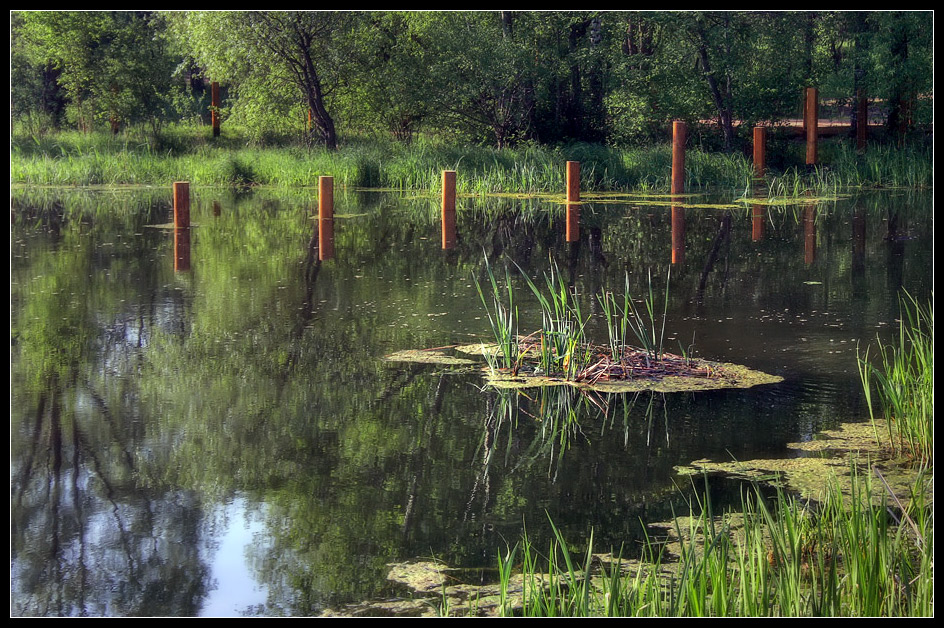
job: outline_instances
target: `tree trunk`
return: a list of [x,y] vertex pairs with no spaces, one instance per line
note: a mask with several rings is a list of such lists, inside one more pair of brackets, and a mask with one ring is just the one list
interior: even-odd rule
[[698,29],[699,43],[698,50],[699,58],[705,78],[708,84],[712,99],[718,113],[718,118],[723,134],[725,152],[730,152],[733,146],[734,135],[733,130],[733,114],[730,103],[731,80],[727,80],[723,92],[712,69],[709,61],[707,36],[700,23]]

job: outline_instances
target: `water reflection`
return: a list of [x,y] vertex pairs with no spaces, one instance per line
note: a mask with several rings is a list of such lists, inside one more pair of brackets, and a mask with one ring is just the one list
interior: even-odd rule
[[765,226],[766,222],[766,212],[763,205],[757,204],[752,204],[752,242],[758,242],[764,239]]
[[809,266],[815,262],[816,256],[817,239],[816,226],[816,217],[817,209],[815,205],[806,205],[803,209],[804,258],[805,264]]
[[[18,615],[197,615],[211,602],[252,615],[313,615],[328,606],[396,593],[386,581],[387,563],[432,554],[453,565],[488,568],[525,525],[537,546],[549,538],[548,517],[578,543],[591,527],[600,545],[630,545],[644,533],[638,520],[657,521],[686,506],[673,467],[701,458],[723,459],[783,454],[784,445],[848,418],[865,418],[852,347],[892,328],[901,286],[920,297],[931,295],[931,201],[866,197],[853,204],[820,204],[815,216],[824,285],[807,285],[806,257],[797,254],[799,215],[791,207],[765,209],[763,239],[755,239],[757,212],[613,208],[595,205],[582,216],[587,239],[569,244],[560,238],[560,206],[488,198],[471,200],[460,216],[463,236],[444,257],[434,235],[440,228],[439,203],[379,193],[339,196],[352,210],[334,236],[345,253],[332,264],[322,264],[329,225],[310,220],[308,193],[283,199],[260,191],[192,204],[200,257],[195,272],[178,278],[181,241],[147,225],[166,222],[169,192],[110,200],[103,195],[41,192],[11,196],[15,218],[11,235],[11,611]],[[647,294],[648,269],[663,267],[669,245],[677,260],[668,294],[667,344],[683,344],[698,356],[742,363],[787,378],[781,386],[703,394],[595,396],[564,388],[519,392],[484,390],[480,372],[467,366],[396,365],[377,359],[397,349],[450,346],[484,340],[491,334],[471,277],[485,278],[483,256],[539,279],[553,261],[593,315],[600,288],[621,289],[628,273],[632,295]],[[234,528],[254,537],[229,573],[238,581],[213,589],[220,553]],[[517,291],[521,329],[539,328],[541,312],[526,289]],[[252,609],[234,595],[255,591]],[[586,331],[606,338],[595,317]]]
[[671,231],[672,235],[671,260],[673,265],[677,264],[679,265],[684,264],[685,246],[685,208],[674,205],[671,209]]
[[174,229],[174,270],[178,272],[190,271],[191,267],[191,241],[190,228],[186,229]]
[[319,260],[324,261],[333,259],[335,254],[334,243],[334,222],[333,218],[325,218],[319,217],[318,222],[318,250]]

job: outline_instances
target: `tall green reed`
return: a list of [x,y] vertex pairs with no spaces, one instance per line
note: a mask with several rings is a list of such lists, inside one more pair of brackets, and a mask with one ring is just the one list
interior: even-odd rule
[[617,298],[613,292],[604,290],[597,297],[606,320],[611,360],[619,362],[625,350],[631,346],[626,342],[630,331],[646,353],[649,359],[656,361],[661,360],[664,353],[665,324],[667,319],[668,297],[671,278],[671,268],[667,271],[665,291],[663,299],[661,326],[657,319],[658,305],[653,285],[651,269],[648,274],[648,292],[644,299],[644,311],[635,305],[631,296],[629,274],[625,275],[624,291],[621,299]]
[[589,365],[590,352],[584,331],[590,316],[584,316],[581,310],[580,300],[575,288],[569,287],[557,267],[552,261],[550,272],[544,275],[546,292],[537,286],[519,265],[522,275],[537,300],[541,310],[542,322],[540,333],[540,346],[539,365],[546,373],[563,372],[567,378],[573,378]]
[[931,462],[933,454],[933,303],[923,304],[906,292],[900,301],[901,315],[895,344],[886,345],[878,341],[878,367],[869,360],[869,347],[857,361],[861,380],[870,416],[874,422],[878,404],[886,420],[888,443],[897,454],[906,454],[924,462]]
[[[816,501],[802,500],[779,487],[771,500],[757,483],[742,493],[740,509],[719,515],[714,512],[707,491],[695,497],[688,517],[674,516],[677,558],[672,558],[664,545],[646,534],[640,562],[622,569],[622,553],[609,567],[597,568],[591,534],[582,563],[577,561],[559,530],[552,525],[554,541],[543,560],[525,535],[519,550],[524,559],[519,565],[526,583],[521,613],[527,616],[724,616],[745,617],[782,616],[933,616],[933,508],[928,500],[930,472],[924,472],[896,521],[880,493],[875,492],[870,473],[863,473],[850,461],[851,476],[845,488],[835,477],[827,482]],[[503,573],[510,574],[514,563],[506,560]]]
[[502,368],[511,369],[517,366],[519,357],[518,346],[518,312],[514,300],[514,293],[508,268],[505,268],[505,288],[501,289],[486,256],[485,261],[485,268],[489,281],[491,308],[477,276],[473,276],[479,296],[486,310],[487,315],[498,349],[498,365]]

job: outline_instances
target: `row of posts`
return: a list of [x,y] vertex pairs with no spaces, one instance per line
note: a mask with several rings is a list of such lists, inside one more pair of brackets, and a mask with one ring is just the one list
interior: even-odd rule
[[[186,271],[190,269],[190,226],[189,219],[190,199],[188,182],[176,182],[173,187],[174,207],[174,271]],[[333,201],[333,177],[325,176],[319,178],[318,228],[318,258],[323,261],[334,258]],[[454,248],[456,238],[455,219],[455,171],[444,171],[443,177],[442,249]],[[568,196],[567,241],[572,242],[577,240],[579,223],[576,212],[579,207],[579,162],[568,162],[569,181]],[[684,263],[685,237],[685,207],[680,205],[671,207],[671,261],[673,265]],[[812,264],[815,259],[816,238],[815,229],[815,206],[811,205],[804,208],[803,216],[805,252],[804,258],[807,265]],[[754,204],[752,208],[752,240],[756,242],[764,238],[765,213],[763,206]],[[218,203],[214,203],[214,216],[221,212]]]
[[[447,170],[442,172],[441,226],[442,249],[452,249],[456,242],[456,171]],[[566,164],[566,219],[565,238],[567,242],[579,241],[580,179],[580,162],[569,160]],[[319,250],[322,255],[333,256],[333,176],[320,176],[319,181]],[[673,125],[671,195],[682,195],[685,191],[685,149],[687,126],[683,121],[675,121]],[[189,229],[189,182],[175,182],[174,187],[174,229]],[[754,127],[754,159],[755,177],[762,178],[765,173],[766,128]],[[808,135],[807,163],[815,163],[816,151],[815,116]],[[673,206],[673,215],[677,210]]]
[[[320,176],[319,181],[319,258],[326,259],[333,257],[333,176]],[[565,238],[567,242],[579,241],[580,185],[580,162],[569,160],[566,164],[566,219]],[[452,249],[456,242],[456,171],[445,170],[442,174],[442,227],[441,240],[443,249]],[[685,194],[685,148],[687,129],[686,123],[677,120],[673,123],[671,195]],[[813,166],[817,160],[818,116],[818,93],[816,88],[808,88],[804,116],[807,147],[806,152],[806,163]],[[190,208],[189,182],[175,182],[173,186],[174,227],[178,234],[185,231],[189,244]],[[753,160],[755,177],[764,178],[766,170],[766,127],[758,126],[753,129]],[[219,135],[219,83],[213,82],[211,88],[213,106],[211,110],[214,137]],[[860,147],[864,147],[867,110],[864,99],[860,99],[857,132]],[[672,224],[684,221],[684,208],[672,206]]]

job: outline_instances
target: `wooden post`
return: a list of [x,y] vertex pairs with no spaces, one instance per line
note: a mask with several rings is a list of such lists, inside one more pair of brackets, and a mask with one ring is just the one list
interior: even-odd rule
[[566,194],[567,198],[566,215],[566,242],[575,242],[579,240],[580,183],[580,162],[572,161],[566,162]]
[[756,126],[753,131],[753,157],[755,178],[764,178],[766,171],[765,163],[766,143],[766,127]]
[[818,92],[817,88],[807,88],[806,107],[806,116],[807,120],[806,129],[806,138],[807,142],[806,153],[806,165],[814,165],[817,161],[818,118]]
[[859,88],[857,96],[857,126],[856,130],[857,144],[857,151],[866,151],[868,127],[868,100],[863,89]]
[[333,176],[319,176],[319,259],[330,259],[333,255],[334,251],[333,246],[333,215],[334,211],[333,184]]
[[442,250],[454,248],[456,239],[456,172],[452,171],[444,170],[442,174]]
[[219,83],[215,81],[211,83],[211,113],[212,131],[213,137],[218,137],[220,134],[220,125],[219,110],[220,106]]
[[672,167],[672,175],[671,192],[673,195],[678,194],[683,194],[685,190],[685,156],[686,126],[685,122],[679,121],[673,121]]
[[189,182],[175,182],[173,185],[173,199],[174,225],[175,229],[188,229],[190,226],[190,205]]

